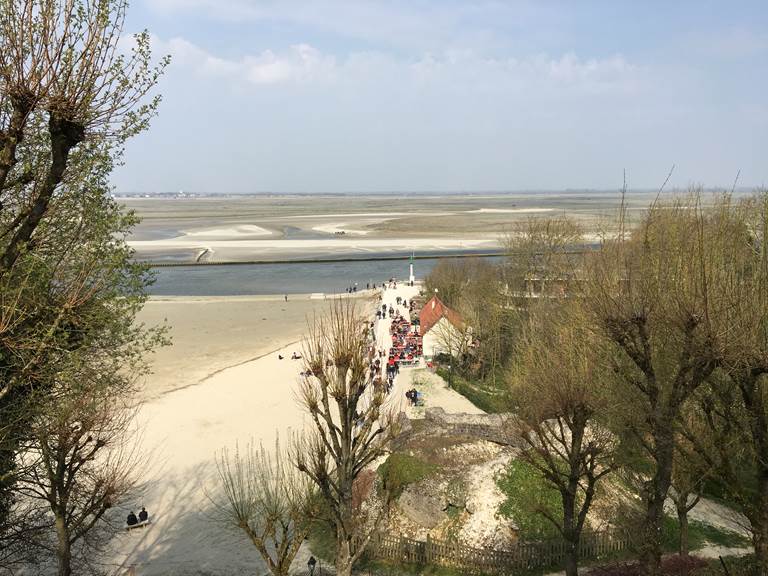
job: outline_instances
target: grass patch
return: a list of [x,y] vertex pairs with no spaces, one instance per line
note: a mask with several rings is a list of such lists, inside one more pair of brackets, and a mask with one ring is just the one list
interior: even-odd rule
[[383,464],[379,467],[378,471],[384,482],[384,484],[391,492],[392,498],[398,498],[409,484],[415,483],[425,478],[435,471],[437,467],[414,456],[408,454],[395,452],[391,454]]
[[501,389],[491,388],[485,388],[478,384],[474,384],[455,372],[451,375],[450,370],[444,367],[437,368],[437,374],[447,382],[448,382],[451,388],[465,397],[476,406],[487,413],[500,413],[508,411],[509,406],[506,397]]
[[499,516],[513,520],[518,527],[520,538],[524,540],[541,540],[557,537],[558,533],[552,523],[542,515],[542,510],[556,518],[562,516],[562,502],[560,494],[533,466],[521,460],[513,460],[501,474],[497,477],[496,482],[505,497],[499,508]]
[[[689,550],[698,550],[709,544],[727,547],[745,547],[751,544],[748,538],[738,533],[716,527],[697,521],[689,521]],[[678,519],[674,517],[666,516],[664,522],[662,530],[662,544],[665,552],[677,552],[679,547],[679,536],[680,532]]]

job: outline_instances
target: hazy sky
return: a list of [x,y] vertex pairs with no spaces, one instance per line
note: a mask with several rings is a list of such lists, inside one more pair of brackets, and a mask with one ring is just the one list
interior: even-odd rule
[[159,87],[165,99],[150,131],[134,140],[114,181],[118,191],[273,192],[429,191],[618,188],[625,167],[632,187],[657,187],[676,163],[672,185],[730,186],[739,168],[743,185],[768,185],[768,1],[639,1],[324,0],[132,0],[127,31],[149,28],[158,54],[170,53],[174,61]]

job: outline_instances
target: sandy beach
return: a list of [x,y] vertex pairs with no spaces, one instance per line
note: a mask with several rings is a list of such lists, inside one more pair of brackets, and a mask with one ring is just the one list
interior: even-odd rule
[[[176,346],[162,350],[155,356],[156,373],[147,379],[145,395],[148,399],[137,418],[146,468],[140,488],[132,499],[115,510],[115,521],[120,521],[130,509],[147,508],[153,521],[149,528],[119,534],[111,544],[108,566],[125,570],[133,567],[136,576],[259,574],[264,566],[252,545],[239,531],[222,526],[216,507],[215,455],[224,447],[232,449],[252,441],[271,447],[277,434],[284,439],[307,424],[307,419],[295,396],[303,363],[289,358],[294,351],[302,352],[298,341],[304,330],[303,315],[322,312],[328,302],[274,297],[251,297],[243,298],[169,298],[151,301],[141,316],[146,323],[166,317],[172,326]],[[426,393],[426,405],[438,405],[449,411],[478,411],[465,399],[449,389],[437,386],[434,394]],[[412,385],[414,369],[405,367],[395,381],[389,400],[395,409],[406,410],[404,392]],[[384,291],[383,302],[406,312],[395,304],[396,296],[411,299],[419,288],[400,285],[397,290]],[[372,318],[373,307],[383,300],[359,297],[362,313]],[[379,321],[376,326],[377,340],[389,339],[389,320]],[[305,567],[307,550],[296,561],[297,568]],[[197,357],[200,363],[190,370]]]
[[[311,299],[309,295],[290,295],[287,303],[282,295],[269,296],[219,297],[153,297],[138,316],[138,321],[151,326],[166,323],[173,345],[158,349],[151,357],[152,374],[142,381],[142,394],[144,398],[155,398],[165,393],[197,384],[224,369],[258,358],[271,351],[291,345],[299,348],[309,320],[327,309],[328,301],[320,299]],[[357,299],[362,306],[366,304],[366,294],[359,293]]]

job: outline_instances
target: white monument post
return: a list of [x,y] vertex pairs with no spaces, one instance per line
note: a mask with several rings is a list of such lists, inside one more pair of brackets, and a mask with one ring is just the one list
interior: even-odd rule
[[409,271],[409,282],[410,286],[413,286],[415,281],[414,268],[414,254],[412,251],[412,254],[410,258]]

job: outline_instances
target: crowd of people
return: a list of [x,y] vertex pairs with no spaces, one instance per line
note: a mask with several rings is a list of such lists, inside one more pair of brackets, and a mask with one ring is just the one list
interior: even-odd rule
[[[364,287],[368,290],[382,288],[381,304],[377,307],[374,320],[366,322],[364,328],[371,340],[368,352],[369,364],[368,385],[372,385],[375,390],[383,389],[388,395],[393,390],[396,378],[402,366],[412,366],[418,364],[423,355],[423,342],[418,319],[415,315],[416,305],[413,299],[409,300],[401,296],[387,299],[383,293],[388,289],[397,289],[397,279],[391,278],[379,285],[369,283]],[[421,400],[419,394],[414,388],[404,394],[411,405],[415,405]],[[388,333],[382,329],[377,331],[378,322],[388,321]],[[306,377],[314,376],[308,369],[301,372],[299,376]],[[358,289],[356,284],[348,288],[348,292],[354,292]],[[290,359],[301,359],[301,355],[294,352]],[[284,356],[277,356],[282,360]]]
[[[389,331],[388,338],[383,342],[376,342],[375,337],[371,351],[371,379],[380,378],[388,394],[393,389],[395,380],[402,366],[410,366],[419,362],[423,354],[423,344],[418,319],[411,320],[415,307],[414,301],[398,296],[394,300],[394,304],[382,302],[375,312],[376,321],[371,324],[371,332],[375,335],[374,327],[376,322],[389,321]],[[397,281],[393,278],[381,285],[383,290],[397,288]],[[405,395],[410,402],[414,404],[409,395],[411,391]]]

